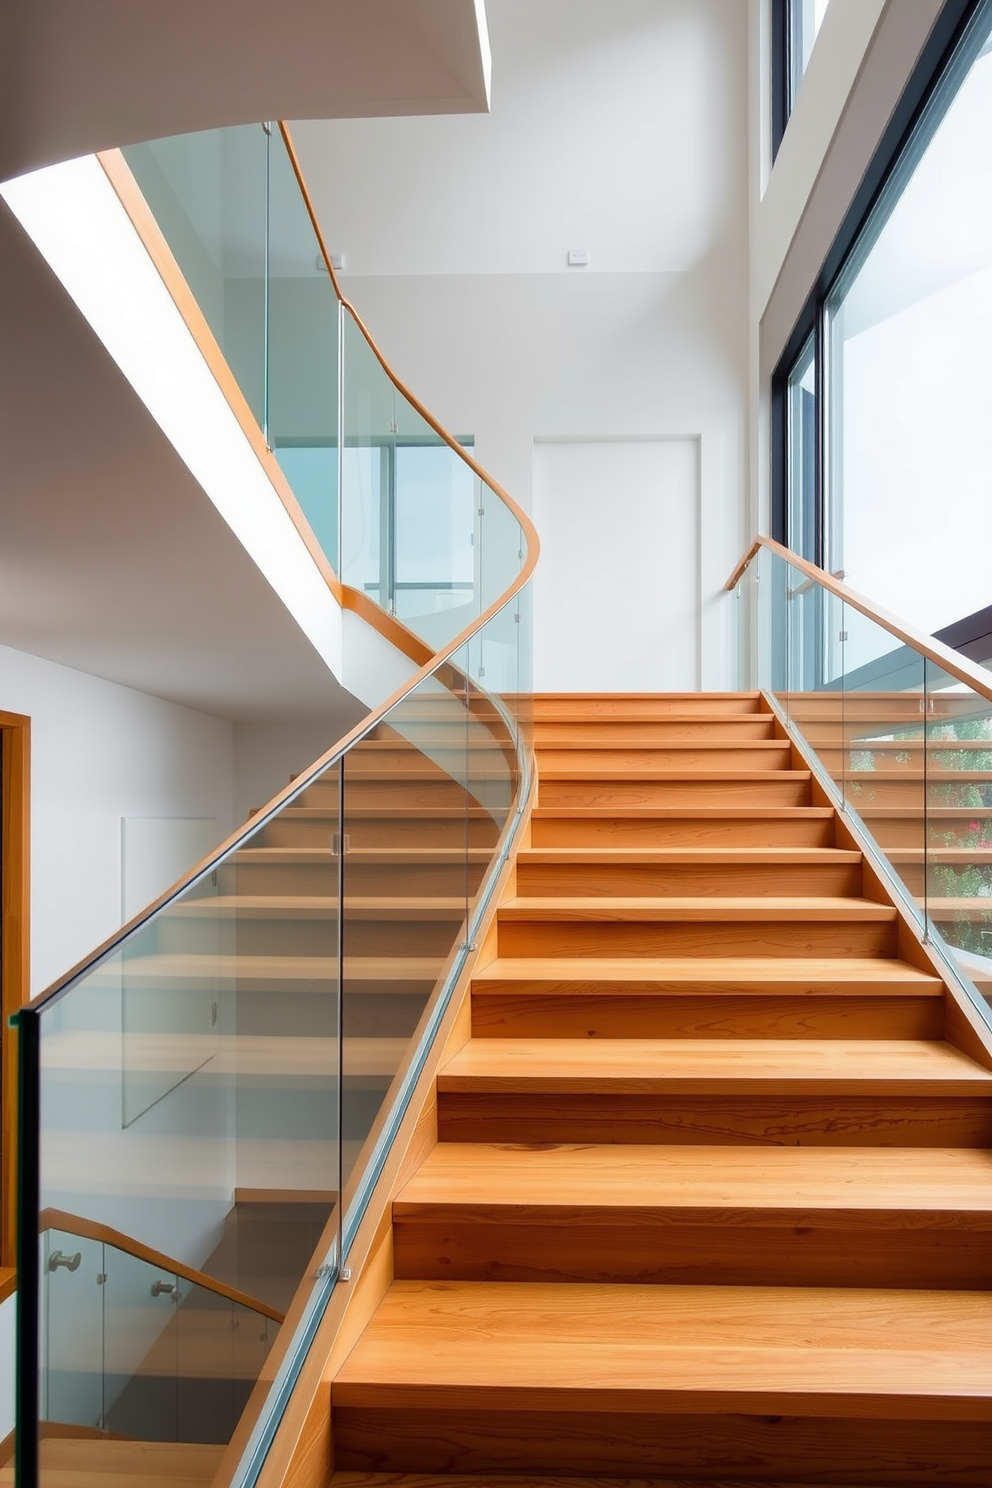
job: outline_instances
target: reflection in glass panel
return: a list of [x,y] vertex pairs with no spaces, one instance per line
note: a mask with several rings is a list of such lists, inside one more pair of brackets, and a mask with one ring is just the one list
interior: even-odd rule
[[260,427],[265,425],[266,164],[269,139],[260,123],[167,138],[123,147],[126,160],[226,360]]
[[801,82],[809,63],[815,41],[826,12],[828,0],[790,0],[790,101],[794,102]]
[[816,438],[815,339],[810,335],[789,377],[787,399],[788,468],[787,518],[788,522],[787,546],[794,552],[812,561],[817,561]]
[[338,303],[315,233],[279,132],[273,127],[269,145],[267,299],[267,437],[316,537],[333,567],[338,563]]
[[942,89],[918,137],[892,179],[874,225],[831,298],[829,319],[832,518],[828,567],[845,569],[850,585],[931,633],[992,603],[992,584],[981,556],[992,543],[992,446],[988,440],[989,408],[988,346],[992,323],[992,61],[980,34]]
[[914,864],[916,893],[925,897],[930,920],[954,952],[960,966],[986,999],[992,999],[992,703],[932,663],[927,663],[926,733],[928,820],[926,865]]

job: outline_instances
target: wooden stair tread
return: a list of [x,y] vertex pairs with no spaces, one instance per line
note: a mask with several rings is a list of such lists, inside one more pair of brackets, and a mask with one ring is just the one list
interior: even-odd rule
[[[126,963],[126,981],[129,986],[145,980],[174,980],[211,978],[244,986],[254,981],[295,983],[337,982],[337,957],[313,955],[257,955],[204,952],[160,952],[130,959]],[[345,957],[344,968],[345,978],[375,981],[385,976],[398,980],[435,980],[445,964],[442,957],[415,957],[398,954],[394,957]],[[115,963],[98,969],[91,974],[91,984],[99,985],[102,970],[114,984],[119,985],[120,972]],[[326,988],[311,986],[315,993],[325,993]]]
[[499,917],[501,921],[664,921],[676,920],[781,922],[791,920],[892,922],[898,917],[894,907],[871,900],[811,896],[799,898],[710,896],[702,898],[653,897],[569,896],[563,899],[551,897],[515,897],[500,906]]
[[[724,847],[680,847],[664,848],[587,846],[533,847],[522,849],[517,854],[517,864],[565,865],[580,864],[612,864],[656,866],[669,865],[681,866],[725,864],[778,864],[789,865],[858,864],[863,861],[860,851],[830,847],[803,847],[744,845]],[[895,849],[888,855],[894,858]]]
[[[207,1488],[212,1482],[226,1450],[224,1446],[166,1442],[137,1441],[114,1438],[60,1436],[44,1437],[40,1445],[40,1464],[45,1488],[98,1488],[105,1483],[115,1488]],[[14,1484],[14,1471],[12,1462],[0,1468],[0,1488]]]
[[713,1093],[717,1095],[814,1092],[831,1095],[871,1088],[917,1095],[966,1093],[992,1096],[992,1070],[984,1069],[950,1044],[919,1040],[719,1040],[527,1039],[472,1039],[438,1071],[438,1092],[514,1093],[518,1092]]
[[[130,1073],[196,1069],[210,1077],[251,1076],[300,1079],[309,1078],[324,1083],[338,1078],[338,1040],[311,1035],[181,1034],[157,1032],[127,1035],[127,1068]],[[46,1039],[46,1069],[68,1071],[121,1070],[121,1041],[119,1032],[55,1032]],[[391,1076],[409,1055],[409,1038],[345,1035],[341,1057],[345,1076]]]
[[631,1145],[550,1145],[533,1149],[512,1144],[438,1143],[394,1200],[393,1215],[413,1215],[428,1207],[512,1210],[516,1219],[550,1209],[696,1210],[761,1213],[783,1211],[816,1215],[820,1211],[856,1211],[871,1225],[889,1227],[909,1214],[959,1213],[983,1216],[992,1224],[992,1153],[975,1149],[950,1150],[897,1148],[694,1147]]
[[667,984],[685,984],[709,992],[725,988],[764,991],[782,983],[791,993],[795,982],[812,991],[844,991],[848,983],[867,984],[882,994],[890,985],[901,991],[910,987],[924,996],[943,997],[943,985],[938,977],[899,961],[880,958],[698,957],[675,958],[569,958],[563,957],[499,958],[473,977],[473,989],[518,982],[560,984],[581,990],[584,985],[598,981],[651,988]]
[[696,737],[692,736],[646,740],[635,739],[607,738],[598,741],[583,737],[551,740],[542,735],[534,742],[539,761],[545,753],[592,753],[621,756],[645,754],[663,756],[667,754],[697,753],[704,756],[710,753],[766,753],[790,756],[792,747],[789,740],[781,738],[735,738],[731,737],[713,738],[702,734]]
[[[165,911],[170,917],[200,919],[308,919],[327,920],[338,913],[337,896],[318,896],[295,893],[277,894],[258,894],[219,895],[181,901]],[[381,896],[345,894],[345,918],[365,918],[399,920],[414,920],[428,918],[459,919],[464,917],[466,901],[464,896],[398,896],[387,891]]]
[[987,866],[992,867],[992,843],[984,843],[971,847],[940,847],[932,845],[916,847],[887,846],[883,847],[884,854],[892,863],[907,864],[922,864],[926,861],[934,863],[952,865],[956,863],[972,864],[981,862],[983,856],[987,861]]
[[[651,766],[575,766],[541,765],[539,774],[541,782],[556,780],[627,781],[669,783],[695,781],[723,784],[738,783],[807,783],[812,779],[810,771],[799,769],[695,769],[690,766],[668,769]],[[893,778],[908,779],[908,772],[899,772]],[[992,780],[991,774],[984,778]]]
[[556,1410],[679,1410],[689,1398],[697,1405],[734,1402],[743,1411],[802,1409],[804,1414],[844,1417],[878,1410],[908,1418],[925,1408],[941,1419],[992,1421],[988,1382],[992,1361],[992,1297],[978,1292],[922,1292],[861,1289],[450,1282],[395,1282],[331,1385],[334,1408],[440,1408],[446,1403]]
[[[831,820],[835,814],[832,807],[802,806],[708,806],[704,804],[683,806],[633,805],[542,805],[538,803],[533,809],[532,818],[542,820],[578,819],[583,820],[610,819],[642,819],[722,821],[726,820],[749,821],[795,819],[812,820]],[[781,772],[758,772],[757,778],[766,781],[773,775],[778,778]]]

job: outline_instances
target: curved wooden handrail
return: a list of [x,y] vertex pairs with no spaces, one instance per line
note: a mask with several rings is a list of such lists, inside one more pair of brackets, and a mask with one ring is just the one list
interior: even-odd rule
[[267,1304],[165,1254],[103,1223],[65,1211],[50,1207],[42,1210],[39,1216],[39,1232],[56,1229],[86,1239],[107,1244],[152,1266],[172,1273],[225,1299],[254,1311],[280,1324],[286,1316]]
[[341,292],[287,126],[280,122],[279,129],[337,298],[352,316],[392,384],[439,436],[504,503],[521,526],[526,549],[520,570],[509,586],[478,618],[433,655],[426,643],[360,591],[341,583],[324,555],[219,346],[163,234],[120,150],[101,151],[97,157],[243,430],[340,606],[359,614],[418,666],[418,671],[239,828],[152,903],[25,1005],[32,1012],[40,1009],[111,954],[129,936],[218,865],[368,733],[425,680],[443,666],[524,588],[534,573],[540,549],[539,537],[528,515],[428,411],[394,373],[358,315]]
[[[334,291],[339,301],[350,314],[385,373],[399,392],[433,430],[505,504],[519,523],[525,536],[527,557],[524,564],[525,583],[536,564],[540,546],[538,535],[529,517],[505,490],[434,417],[395,373],[371,335],[358,312],[343,293],[304,178],[298,155],[287,124],[280,120],[278,127]],[[470,632],[465,631],[462,638],[467,639]]]
[[768,536],[759,535],[738,562],[723,588],[729,592],[735,588],[757,554],[764,548],[786,562],[793,568],[888,632],[898,641],[916,651],[992,703],[992,675],[935,638],[918,630],[908,622],[877,606],[833,576]]

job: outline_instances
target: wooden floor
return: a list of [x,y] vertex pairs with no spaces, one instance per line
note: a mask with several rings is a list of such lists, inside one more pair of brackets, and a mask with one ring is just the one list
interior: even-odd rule
[[396,1198],[392,1215],[396,1280],[331,1385],[336,1485],[352,1488],[565,1484],[821,1485],[990,1488],[992,1464],[992,1071],[945,1040],[945,987],[909,949],[905,929],[849,846],[839,845],[832,809],[816,803],[810,773],[756,696],[538,697],[534,712],[541,786],[513,897],[499,909],[497,957],[472,984],[472,1039],[437,1076],[438,1144]]

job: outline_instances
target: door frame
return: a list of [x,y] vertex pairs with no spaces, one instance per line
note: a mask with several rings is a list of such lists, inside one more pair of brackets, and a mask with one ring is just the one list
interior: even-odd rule
[[2,859],[0,878],[0,1126],[0,1301],[14,1290],[16,1258],[17,1130],[17,1033],[7,1025],[10,1016],[29,998],[30,890],[30,717],[0,710],[0,852]]

